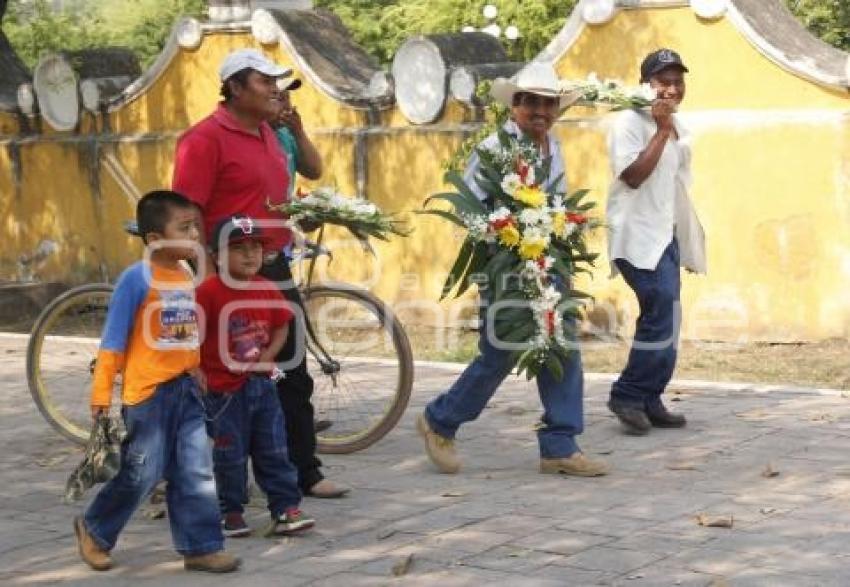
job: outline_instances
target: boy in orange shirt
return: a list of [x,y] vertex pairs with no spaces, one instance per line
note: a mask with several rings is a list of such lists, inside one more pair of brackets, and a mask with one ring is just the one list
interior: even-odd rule
[[205,397],[210,434],[214,441],[213,460],[225,536],[234,537],[246,536],[252,532],[242,517],[245,500],[247,463],[250,456],[256,481],[266,495],[272,520],[271,533],[282,535],[291,534],[310,529],[315,523],[298,509],[302,497],[298,485],[298,473],[288,457],[285,421],[272,376],[280,375],[273,361],[285,343],[292,314],[289,305],[274,283],[258,275],[263,261],[263,249],[268,240],[251,217],[236,215],[219,223],[212,234],[209,244],[219,268],[219,274],[211,277],[199,286],[197,293],[199,307],[203,309],[205,332],[201,349],[201,362],[208,384],[208,392]]
[[155,191],[147,194],[137,203],[137,224],[148,251],[145,258],[122,272],[112,296],[95,369],[91,401],[92,415],[109,408],[114,380],[119,373],[123,376],[122,412],[127,434],[121,448],[121,466],[116,476],[104,485],[82,517],[73,520],[81,558],[97,571],[112,568],[110,552],[131,516],[161,478],[166,480],[168,513],[175,550],[184,556],[185,569],[225,573],[237,569],[241,560],[224,552],[203,405],[200,396],[199,343],[192,277],[182,262],[194,257],[198,235],[194,205],[182,195],[169,191]]

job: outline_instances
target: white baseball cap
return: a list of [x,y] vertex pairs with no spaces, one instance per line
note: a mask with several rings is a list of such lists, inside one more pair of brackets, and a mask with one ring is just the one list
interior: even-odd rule
[[225,81],[237,72],[247,68],[255,70],[265,75],[276,77],[287,77],[292,75],[292,69],[276,64],[259,51],[255,49],[239,49],[228,54],[222,62],[219,69],[219,73],[221,81]]

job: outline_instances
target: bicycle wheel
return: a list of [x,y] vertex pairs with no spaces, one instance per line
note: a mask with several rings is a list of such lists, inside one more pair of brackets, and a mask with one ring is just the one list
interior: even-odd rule
[[26,365],[29,390],[39,410],[51,426],[67,438],[79,444],[85,444],[89,436],[91,425],[89,402],[92,379],[100,340],[113,287],[108,284],[89,284],[69,290],[51,302],[42,312],[34,324],[28,344]]
[[313,400],[316,419],[329,421],[331,426],[317,435],[318,451],[322,453],[345,454],[362,450],[384,437],[398,422],[409,402],[413,378],[412,354],[407,336],[401,324],[382,301],[367,291],[343,285],[310,287],[303,292],[306,310],[312,327],[308,330],[307,357],[309,370],[315,381]]

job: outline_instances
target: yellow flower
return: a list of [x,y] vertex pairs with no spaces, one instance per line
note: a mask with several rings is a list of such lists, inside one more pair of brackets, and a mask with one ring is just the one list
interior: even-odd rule
[[497,234],[500,242],[507,247],[513,247],[520,243],[520,235],[517,229],[513,224],[509,224],[500,229]]
[[566,226],[566,220],[564,212],[557,212],[552,215],[552,225],[554,234],[558,236],[563,236]]
[[546,194],[539,187],[531,186],[521,186],[516,189],[513,197],[524,204],[531,207],[538,208],[544,205],[546,201]]
[[524,237],[519,246],[519,253],[522,259],[530,260],[536,259],[542,256],[546,249],[547,243],[545,239],[541,237]]

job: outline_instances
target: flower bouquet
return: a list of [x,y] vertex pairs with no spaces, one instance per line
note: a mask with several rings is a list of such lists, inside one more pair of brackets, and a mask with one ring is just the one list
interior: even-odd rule
[[359,240],[365,241],[371,236],[386,241],[391,234],[406,236],[410,233],[405,228],[403,222],[390,215],[384,213],[374,204],[363,199],[344,196],[331,187],[319,187],[310,192],[303,192],[299,187],[293,200],[277,205],[269,204],[269,208],[285,214],[295,221],[302,221],[308,224],[333,224],[345,227]]
[[636,87],[627,87],[614,80],[601,81],[595,73],[591,73],[586,80],[577,81],[565,80],[562,84],[562,90],[569,92],[578,91],[581,95],[580,103],[584,103],[593,106],[606,106],[616,110],[632,108],[648,108],[656,98],[656,91],[647,82]]
[[432,195],[426,202],[443,201],[450,203],[453,210],[427,209],[420,212],[439,216],[466,230],[467,234],[443,289],[441,300],[455,290],[455,296],[462,295],[472,282],[487,284],[489,303],[495,305],[495,335],[502,343],[515,343],[520,350],[514,351],[518,370],[532,379],[545,367],[558,379],[563,377],[562,361],[570,351],[571,321],[563,318],[576,318],[583,299],[590,296],[571,288],[573,276],[590,266],[598,255],[588,252],[585,235],[600,223],[586,215],[595,204],[582,202],[588,190],[582,190],[569,195],[557,192],[561,177],[549,178],[551,158],[544,159],[529,139],[518,139],[501,130],[496,150],[477,149],[481,162],[480,175],[476,180],[490,201],[489,208],[476,197],[459,173],[449,170],[445,180],[456,188],[457,192]]

